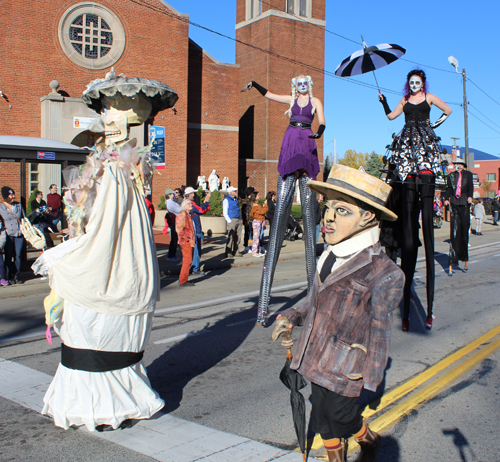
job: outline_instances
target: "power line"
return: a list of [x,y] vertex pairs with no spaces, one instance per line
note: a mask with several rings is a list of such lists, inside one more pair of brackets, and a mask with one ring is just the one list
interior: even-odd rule
[[472,112],[468,111],[467,110],[468,114],[469,114],[475,118],[489,128],[499,134],[500,134],[500,131],[498,131],[493,128],[487,124],[474,114]]
[[497,104],[500,105],[500,103],[494,99],[484,91],[467,76],[467,80],[468,80],[477,88],[489,98]]
[[[343,81],[347,81],[354,84],[368,88],[377,89],[376,85],[358,81],[351,78],[340,77],[335,75],[335,73],[322,68],[293,59],[272,51],[248,43],[211,29],[184,18],[177,16],[169,11],[150,4],[143,0],[128,0],[134,3],[173,18],[206,31],[241,44],[283,60],[314,70],[330,77],[336,78]],[[388,93],[393,94],[400,95],[401,93],[390,89],[381,87],[380,89]]]
[[490,122],[497,127],[500,128],[500,126],[498,125],[486,116],[473,105],[469,102],[468,105],[471,106],[484,117]]

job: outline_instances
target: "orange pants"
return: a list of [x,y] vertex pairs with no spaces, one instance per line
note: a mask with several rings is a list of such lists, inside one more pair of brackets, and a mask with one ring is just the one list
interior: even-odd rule
[[182,265],[180,273],[179,280],[181,285],[187,283],[190,268],[193,258],[193,251],[194,249],[189,242],[185,244],[181,245],[182,253]]

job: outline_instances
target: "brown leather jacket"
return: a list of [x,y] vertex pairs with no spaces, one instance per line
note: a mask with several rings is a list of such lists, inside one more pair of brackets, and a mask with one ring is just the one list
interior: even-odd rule
[[398,306],[403,294],[404,274],[381,250],[380,242],[363,250],[331,274],[321,286],[317,272],[313,286],[303,303],[296,308],[289,309],[282,313],[294,325],[303,325],[299,338],[294,349],[294,355],[291,367],[298,370],[305,378],[318,385],[348,397],[358,397],[363,387],[374,392],[382,381],[389,354],[391,333],[392,311]]

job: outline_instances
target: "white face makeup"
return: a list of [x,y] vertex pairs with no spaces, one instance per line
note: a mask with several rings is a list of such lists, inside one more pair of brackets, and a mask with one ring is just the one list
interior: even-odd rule
[[410,88],[413,93],[416,93],[421,90],[423,85],[422,82],[421,78],[417,76],[411,76],[409,83]]
[[296,85],[298,93],[304,94],[308,92],[309,90],[309,83],[307,79],[302,79],[302,78],[298,80]]

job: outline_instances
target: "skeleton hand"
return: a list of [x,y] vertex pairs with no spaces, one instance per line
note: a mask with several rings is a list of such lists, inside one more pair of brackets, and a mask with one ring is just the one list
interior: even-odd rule
[[277,320],[275,327],[272,334],[272,340],[275,341],[282,335],[282,346],[288,349],[292,347],[294,342],[291,337],[293,326],[287,318],[280,315]]
[[248,83],[241,91],[242,92],[243,92],[247,91],[251,89],[253,85],[253,82]]
[[24,237],[35,249],[39,250],[43,250],[46,246],[46,240],[44,234],[40,230],[36,228],[25,218],[23,218],[21,224],[21,230]]

